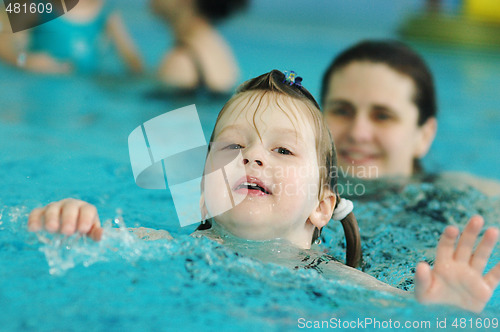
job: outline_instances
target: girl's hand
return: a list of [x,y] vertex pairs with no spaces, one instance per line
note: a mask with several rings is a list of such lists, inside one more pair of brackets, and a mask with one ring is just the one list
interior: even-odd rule
[[58,232],[67,235],[71,235],[77,232],[88,236],[97,241],[101,240],[102,231],[96,207],[86,202],[79,200],[69,198],[56,202],[51,203],[45,207],[35,209],[30,213],[28,221],[28,230],[35,232],[43,229],[49,232],[54,233]]
[[489,228],[485,233],[482,239],[473,253],[473,247],[484,223],[483,217],[474,216],[469,221],[459,240],[456,249],[455,245],[459,230],[455,227],[450,226],[445,229],[438,244],[435,263],[433,269],[425,262],[418,263],[416,275],[415,293],[418,300],[423,303],[440,303],[454,305],[477,313],[481,312],[486,305],[500,281],[500,263],[493,267],[484,277],[483,272],[498,238],[499,232],[497,228]]

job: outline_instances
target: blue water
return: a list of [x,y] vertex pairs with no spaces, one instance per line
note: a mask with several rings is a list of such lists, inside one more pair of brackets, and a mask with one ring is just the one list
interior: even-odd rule
[[[300,317],[311,320],[374,318],[381,320],[427,320],[435,324],[437,319],[469,318],[475,316],[453,308],[421,306],[413,300],[366,290],[344,280],[326,279],[313,270],[292,270],[240,254],[208,240],[188,237],[194,227],[180,228],[169,192],[145,190],[135,185],[129,163],[127,141],[128,134],[143,122],[172,109],[196,103],[207,139],[210,135],[217,114],[225,100],[204,95],[174,98],[154,99],[146,97],[156,87],[152,76],[131,78],[121,73],[121,66],[110,57],[105,60],[110,70],[97,77],[49,77],[24,73],[0,64],[0,265],[0,331],[163,330],[281,330],[296,328]],[[285,8],[262,1],[254,1],[249,11],[224,23],[220,29],[233,46],[245,79],[272,69],[294,69],[304,77],[304,84],[317,96],[322,70],[339,50],[362,38],[395,36],[394,30],[416,2],[379,1],[374,7],[372,0],[350,5],[337,1],[319,1],[314,9],[301,1],[293,1]],[[438,235],[447,224],[461,225],[474,213],[485,214],[488,225],[499,225],[499,202],[469,188],[415,184],[396,190],[373,201],[357,201],[356,209],[364,242],[365,271],[398,288],[411,290],[413,270],[418,260],[431,260]],[[422,45],[414,45],[424,54],[435,74],[439,91],[440,125],[437,139],[424,163],[431,171],[460,170],[499,180],[500,160],[498,156],[500,112],[499,54]],[[54,237],[40,238],[26,231],[26,217],[31,209],[65,197],[77,197],[97,205],[102,220],[109,220],[109,228],[121,225],[168,229],[176,240],[151,242],[137,241],[126,232],[107,230],[107,239],[99,244],[83,239]],[[120,7],[131,31],[144,55],[148,69],[151,73],[172,40],[162,24],[148,13],[139,2],[120,1]],[[333,222],[325,232],[324,248],[343,260],[342,232]],[[500,318],[500,295],[497,291],[481,318]],[[489,267],[500,260],[500,249],[498,244]]]

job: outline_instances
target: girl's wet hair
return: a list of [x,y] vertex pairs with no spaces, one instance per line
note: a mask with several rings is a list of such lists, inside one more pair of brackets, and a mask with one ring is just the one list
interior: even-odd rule
[[331,134],[323,119],[319,105],[310,92],[300,85],[288,83],[284,74],[278,70],[273,70],[268,73],[258,76],[243,83],[238,87],[236,92],[219,113],[214,130],[209,142],[214,142],[217,124],[228,108],[234,102],[244,93],[249,92],[260,92],[265,93],[269,92],[287,96],[303,102],[305,106],[302,110],[311,119],[315,135],[315,142],[318,160],[320,175],[320,190],[318,199],[322,200],[324,189],[328,189],[333,192],[336,192],[337,184],[337,174],[336,170],[337,162],[337,158],[335,148]]
[[432,73],[422,57],[403,43],[396,41],[384,40],[376,41],[365,41],[358,43],[339,54],[332,62],[324,74],[322,83],[321,94],[321,100],[324,105],[332,75],[338,71],[353,62],[359,62],[364,61],[385,64],[396,71],[411,78],[415,86],[415,93],[413,100],[419,111],[418,124],[420,126],[424,124],[428,119],[437,115],[436,95]]
[[[324,74],[322,82],[321,93],[321,100],[323,105],[325,104],[331,78],[336,72],[344,68],[351,63],[364,61],[379,64],[384,64],[401,74],[408,76],[413,81],[415,88],[415,93],[413,97],[413,101],[418,109],[418,125],[421,126],[430,118],[437,116],[436,92],[432,73],[422,57],[406,45],[398,41],[386,40],[374,40],[370,41],[363,41],[347,49],[338,55],[332,62]],[[414,173],[422,173],[422,167],[419,160],[415,158],[414,163]]]
[[[318,199],[323,200],[326,189],[332,192],[336,195],[336,205],[340,200],[337,189],[337,160],[335,148],[331,134],[323,118],[319,105],[310,92],[300,84],[293,84],[286,80],[285,74],[278,70],[273,70],[268,73],[256,77],[245,82],[239,86],[234,96],[228,101],[220,112],[218,116],[210,142],[214,141],[217,125],[220,119],[230,105],[244,93],[251,92],[261,92],[265,93],[270,92],[290,97],[303,102],[306,107],[300,109],[310,117],[313,126],[319,170],[320,182],[320,190],[318,194]],[[352,212],[345,219],[341,221],[343,225],[347,243],[346,264],[350,266],[358,266],[361,260],[361,249],[359,232],[357,222]],[[313,244],[321,234],[321,230],[316,228],[313,235],[312,242]]]

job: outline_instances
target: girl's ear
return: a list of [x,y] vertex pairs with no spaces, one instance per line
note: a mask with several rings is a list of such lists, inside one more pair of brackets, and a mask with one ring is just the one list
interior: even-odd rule
[[416,158],[421,158],[425,156],[430,148],[433,141],[435,137],[437,130],[437,119],[434,117],[430,117],[432,118],[427,119],[425,123],[419,128],[420,132],[415,151],[414,156]]
[[332,216],[335,207],[336,201],[336,197],[334,193],[329,190],[325,190],[322,200],[318,204],[309,217],[310,222],[315,226],[320,229],[326,225],[330,220]]

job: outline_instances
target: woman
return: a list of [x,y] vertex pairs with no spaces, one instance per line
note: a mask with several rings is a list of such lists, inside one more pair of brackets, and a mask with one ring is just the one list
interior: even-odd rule
[[[358,178],[401,177],[405,178],[422,173],[422,169],[419,159],[426,155],[434,139],[437,128],[436,116],[437,112],[436,97],[432,74],[423,59],[411,49],[402,43],[394,41],[364,41],[346,50],[336,57],[324,74],[321,95],[324,113],[338,149],[338,159],[342,174]],[[494,181],[479,179],[466,174],[452,174],[447,173],[440,178],[453,177],[455,182],[459,176],[459,181],[472,185],[488,195],[500,195],[500,184]]]

